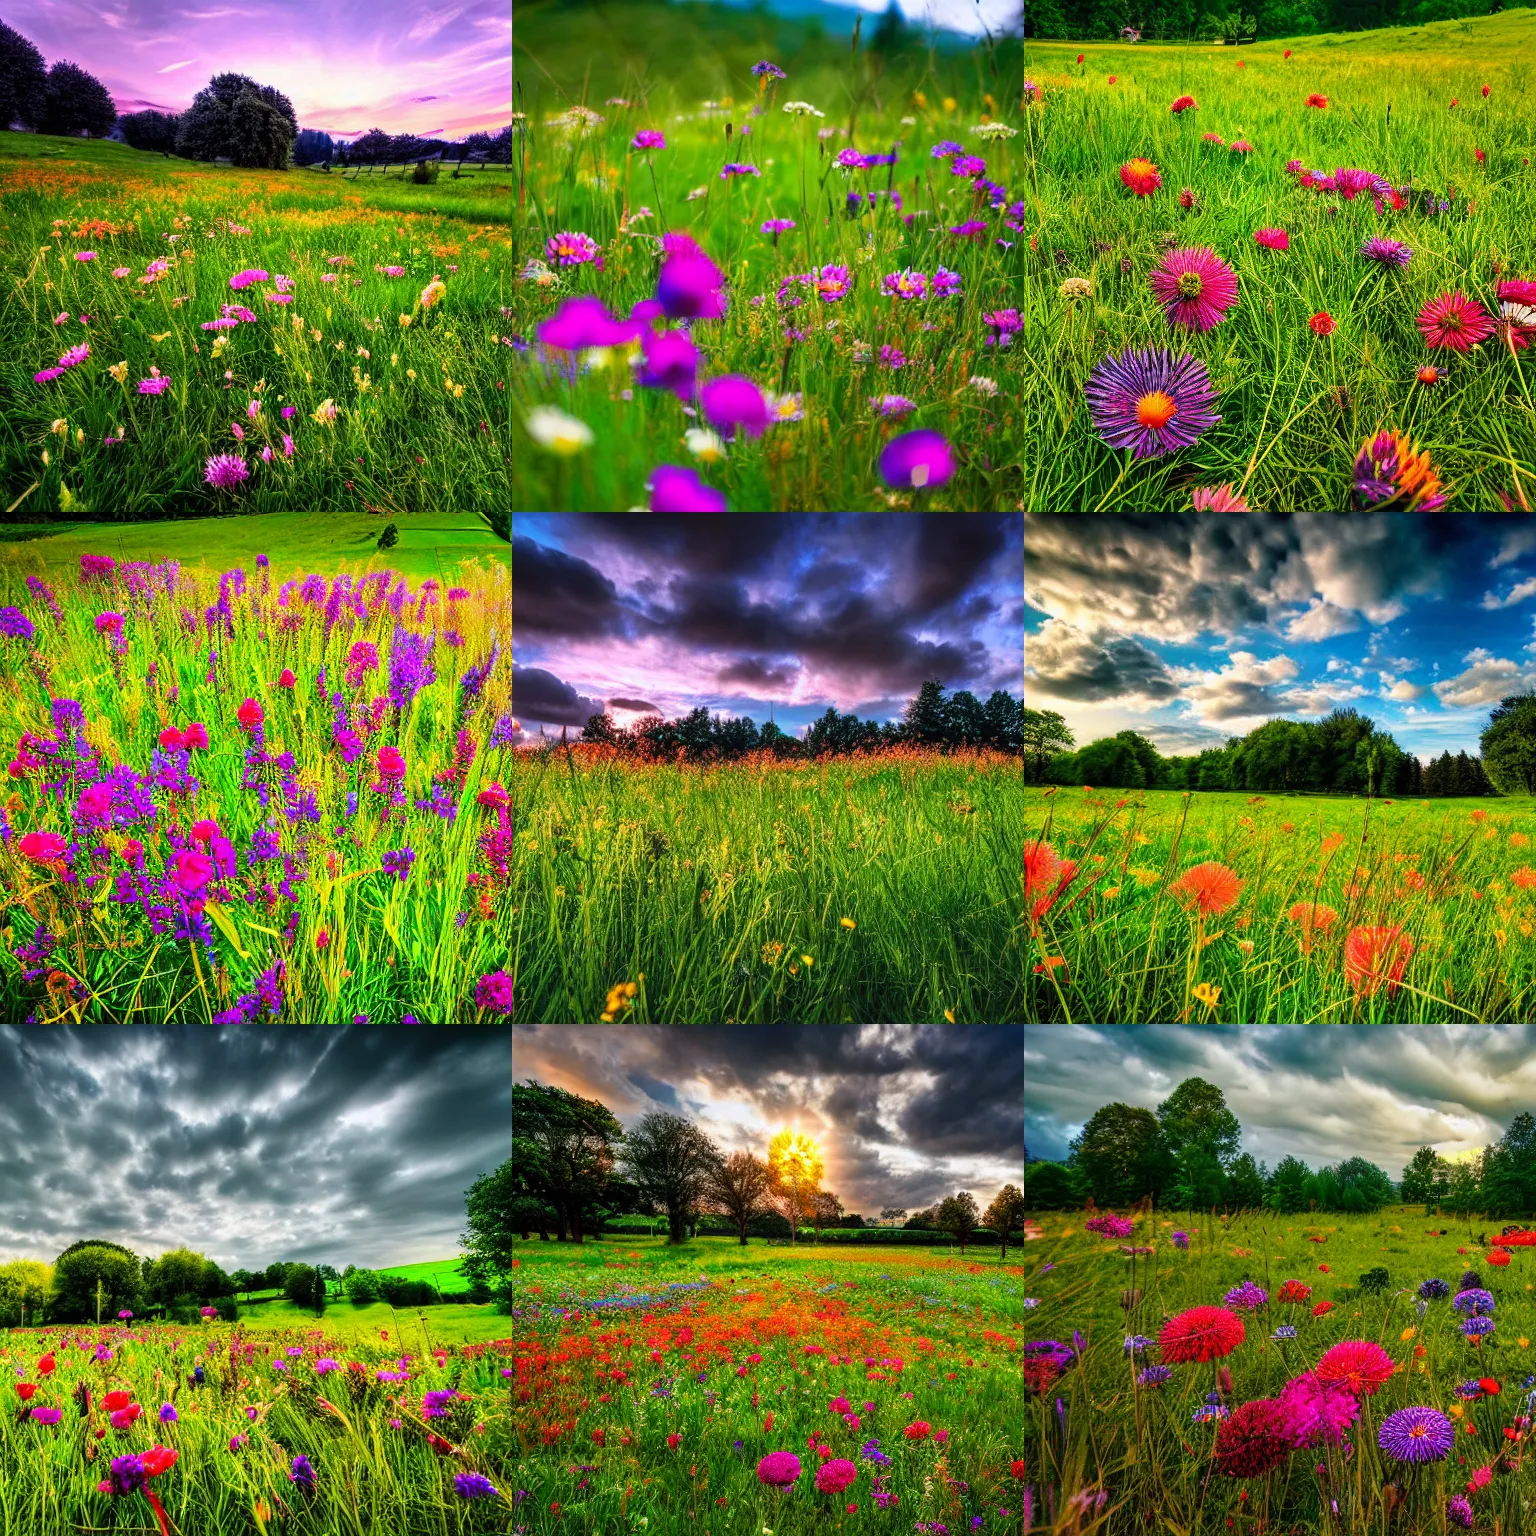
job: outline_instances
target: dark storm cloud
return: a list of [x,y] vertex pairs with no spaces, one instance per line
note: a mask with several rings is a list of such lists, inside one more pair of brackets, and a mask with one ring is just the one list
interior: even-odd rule
[[2,1027],[0,1045],[0,1256],[51,1259],[81,1237],[101,1237],[149,1254],[189,1245],[229,1269],[294,1258],[373,1267],[449,1257],[457,1252],[469,1184],[510,1156],[509,1050],[506,1033],[482,1029],[207,1030],[194,1027],[128,1031]]
[[1126,636],[1107,636],[1098,640],[1060,620],[1051,620],[1025,642],[1024,665],[1039,690],[1061,700],[1096,701],[1132,696],[1151,701],[1164,701],[1177,697],[1180,690],[1165,661],[1141,642]]
[[793,680],[797,669],[793,666],[776,666],[766,658],[747,656],[719,671],[715,676],[721,684],[734,683],[762,689],[780,689],[788,687]]
[[724,520],[680,514],[659,514],[637,519],[627,515],[577,514],[564,519],[575,533],[570,546],[614,544],[642,557],[663,557],[668,564],[696,572],[746,576],[769,568],[776,552],[794,538],[796,517],[779,514],[740,514]]
[[514,662],[512,670],[512,708],[531,720],[560,725],[584,726],[591,715],[603,713],[603,701],[581,695],[574,688],[541,668],[520,667]]
[[641,699],[622,697],[615,697],[608,700],[608,704],[613,708],[652,713],[658,712],[657,706],[645,700]]
[[869,1216],[888,1204],[918,1208],[960,1188],[970,1188],[983,1207],[1004,1182],[1020,1182],[1023,1139],[1020,1026],[737,1027],[711,1029],[515,1026],[514,1073],[599,1098],[628,1126],[648,1111],[681,1103],[726,1150],[765,1150],[769,1136],[784,1124],[797,1124],[819,1141],[828,1160],[828,1182],[851,1208]]
[[525,538],[514,538],[512,567],[515,632],[578,636],[621,633],[624,619],[615,585],[586,561]]
[[1032,1156],[1060,1156],[1092,1111],[1111,1101],[1153,1108],[1186,1077],[1198,1076],[1219,1086],[1243,1127],[1243,1149],[1272,1165],[1289,1152],[1316,1166],[1358,1154],[1376,1162],[1395,1179],[1417,1146],[1429,1144],[1447,1155],[1480,1148],[1498,1139],[1516,1113],[1536,1106],[1536,1026],[1445,1026],[1326,1029],[1279,1026],[1026,1027],[1025,1078],[1026,1138]]

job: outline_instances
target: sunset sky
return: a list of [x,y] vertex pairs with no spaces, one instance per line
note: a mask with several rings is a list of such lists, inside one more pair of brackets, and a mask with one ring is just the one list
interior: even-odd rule
[[985,1208],[1003,1184],[1022,1182],[1021,1033],[1018,1026],[747,1026],[693,1029],[639,1026],[513,1026],[513,1075],[600,1100],[627,1129],[648,1111],[679,1113],[697,1122],[725,1152],[748,1150],[764,1156],[771,1136],[784,1127],[797,1128],[819,1144],[827,1168],[823,1185],[841,1196],[845,1210],[875,1218],[886,1205],[915,1211],[964,1188]]
[[511,18],[507,0],[427,0],[426,5],[349,0],[317,6],[302,0],[247,0],[236,6],[221,0],[14,0],[4,11],[5,22],[35,43],[48,64],[66,58],[102,79],[124,114],[147,106],[179,113],[215,73],[244,73],[287,94],[302,126],[350,137],[372,128],[450,138],[510,122]]
[[530,735],[541,725],[579,729],[606,705],[621,726],[653,711],[673,718],[696,706],[765,724],[771,716],[788,734],[799,735],[830,706],[873,720],[895,719],[926,678],[985,697],[996,687],[1022,696],[1022,515],[854,514],[703,516],[513,514],[514,712]]
[[1062,713],[1080,745],[1127,728],[1144,734],[1166,753],[1189,753],[1243,734],[1272,718],[1320,719],[1338,707],[1354,708],[1386,728],[1402,747],[1426,760],[1447,750],[1477,753],[1479,734],[1500,698],[1536,687],[1536,531],[1517,520],[1480,516],[1295,514],[1232,517],[1197,513],[1160,516],[1028,517],[1025,564],[1025,667],[1030,705]]
[[231,1271],[288,1259],[372,1268],[453,1258],[464,1226],[466,1189],[510,1156],[510,1053],[507,1032],[469,1027],[222,1030],[175,1026],[158,1030],[0,1028],[0,1257],[52,1260],[75,1240],[98,1236],[151,1256],[185,1244]]

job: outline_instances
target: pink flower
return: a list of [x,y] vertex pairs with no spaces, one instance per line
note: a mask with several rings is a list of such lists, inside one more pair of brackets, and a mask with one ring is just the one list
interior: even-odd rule
[[203,819],[195,823],[192,829],[192,836],[195,841],[205,844],[209,843],[212,839],[220,835],[220,830],[216,821],[209,819]]
[[175,876],[178,886],[189,895],[195,894],[203,888],[214,873],[213,861],[204,854],[189,850],[185,850],[177,855],[175,862]]
[[248,698],[242,702],[237,711],[237,719],[244,730],[251,731],[264,722],[264,713],[261,706],[254,699]]
[[35,862],[44,863],[60,859],[66,850],[67,844],[63,838],[54,833],[33,831],[24,835],[20,842],[20,850],[23,856]]
[[406,770],[405,759],[397,747],[385,746],[378,752],[377,765],[381,780],[387,783],[398,782],[404,778]]
[[1288,232],[1282,228],[1262,228],[1255,231],[1253,237],[1256,243],[1263,247],[1282,252],[1288,250],[1289,242]]
[[186,747],[206,750],[210,744],[206,726],[198,722],[193,722],[187,727],[185,735],[185,743]]
[[857,1466],[851,1461],[844,1459],[833,1459],[824,1462],[816,1471],[815,1485],[818,1492],[828,1494],[840,1494],[854,1483],[858,1474]]
[[278,686],[289,689],[295,688],[296,683],[296,679],[295,675],[291,669],[284,668],[281,673],[278,682]]
[[772,1452],[760,1460],[757,1470],[758,1481],[771,1486],[782,1487],[792,1485],[799,1477],[801,1470],[800,1459],[791,1452]]
[[1150,284],[1159,303],[1163,305],[1169,326],[1182,326],[1205,332],[1217,325],[1237,301],[1238,285],[1236,274],[1209,248],[1185,248],[1168,252],[1159,267],[1150,274]]

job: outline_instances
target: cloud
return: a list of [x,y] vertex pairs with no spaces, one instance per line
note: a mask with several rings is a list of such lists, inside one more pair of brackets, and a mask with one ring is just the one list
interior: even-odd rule
[[798,669],[793,664],[775,665],[766,658],[749,656],[732,663],[718,672],[715,677],[722,684],[734,683],[757,689],[783,690],[791,687]]
[[1508,659],[1495,657],[1480,647],[1468,653],[1463,659],[1470,664],[1457,676],[1432,684],[1432,691],[1443,706],[1454,708],[1476,708],[1496,703],[1508,695],[1530,691],[1536,687],[1536,663],[1519,663]]
[[556,725],[583,727],[592,715],[604,713],[602,700],[585,696],[546,670],[520,667],[514,662],[512,670],[512,711],[524,720]]
[[646,700],[626,697],[612,697],[607,702],[610,708],[634,711],[644,713],[660,713],[658,706]]
[[1496,610],[1514,606],[1536,594],[1536,578],[1529,578],[1516,584],[1506,593],[1501,596],[1491,591],[1485,593],[1481,601],[1481,606],[1486,610]]
[[195,58],[171,64],[164,67],[156,72],[162,75],[171,73],[187,67],[193,63],[197,62]]
[[1069,623],[1052,619],[1025,642],[1025,666],[1034,690],[1059,699],[1087,701],[1118,700],[1156,703],[1173,700],[1180,690],[1164,660],[1138,641],[1124,636],[1108,636],[1097,640]]
[[586,561],[527,538],[514,538],[512,567],[514,625],[517,633],[565,636],[589,636],[624,632],[624,617],[615,584]]
[[1285,637],[1292,640],[1318,642],[1356,631],[1362,626],[1358,616],[1322,599],[1314,599],[1306,611],[1290,620],[1284,630]]
[[1383,687],[1382,697],[1399,702],[1415,702],[1427,691],[1425,687],[1413,684],[1405,680],[1393,680],[1389,674],[1382,674],[1381,680]]

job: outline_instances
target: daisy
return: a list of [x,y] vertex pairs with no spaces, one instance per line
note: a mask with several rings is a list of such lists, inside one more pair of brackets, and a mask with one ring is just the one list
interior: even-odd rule
[[1493,334],[1497,323],[1475,301],[1466,298],[1459,290],[1438,296],[1427,303],[1419,313],[1416,322],[1427,346],[1465,352]]
[[1092,371],[1085,389],[1095,428],[1102,440],[1114,448],[1129,448],[1135,457],[1155,457],[1190,445],[1221,419],[1211,408],[1214,397],[1205,365],[1188,354],[1178,356],[1162,348],[1109,356]]

